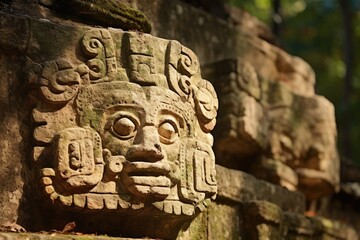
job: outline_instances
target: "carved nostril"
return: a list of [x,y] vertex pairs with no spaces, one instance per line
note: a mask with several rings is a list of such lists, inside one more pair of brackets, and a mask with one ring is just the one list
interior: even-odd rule
[[157,150],[160,151],[161,151],[161,147],[160,144],[157,143],[154,145]]
[[127,160],[132,161],[138,161],[153,162],[162,160],[164,158],[164,154],[161,150],[161,145],[157,143],[146,146],[142,145],[132,146],[128,151],[126,155]]

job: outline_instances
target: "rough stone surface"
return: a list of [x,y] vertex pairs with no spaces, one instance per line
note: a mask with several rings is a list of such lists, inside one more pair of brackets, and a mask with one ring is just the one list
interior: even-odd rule
[[[212,86],[201,77],[196,52],[202,64],[214,64],[202,71],[218,85],[223,108],[220,112],[224,132],[216,136],[217,150],[225,150],[232,154],[217,151],[217,163],[237,169],[243,167],[259,176],[293,189],[299,188],[311,199],[332,191],[336,182],[336,169],[329,164],[336,154],[323,146],[334,146],[334,124],[331,105],[314,93],[315,76],[308,64],[270,44],[273,40],[268,30],[255,20],[242,12],[230,11],[227,22],[177,0],[105,1],[111,4],[123,3],[145,13],[133,18],[121,9],[113,15],[114,5],[101,6],[87,4],[106,2],[74,0],[67,7],[80,16],[68,15],[56,7],[56,0],[14,0],[1,2],[0,10],[11,14],[0,13],[1,108],[3,120],[0,129],[0,173],[2,177],[0,191],[0,227],[5,222],[17,222],[29,231],[63,229],[70,221],[77,224],[75,231],[136,237],[150,236],[167,239],[342,239],[353,240],[358,238],[351,228],[333,221],[304,217],[304,195],[256,179],[248,174],[218,166],[215,180],[214,154],[211,149],[212,139],[209,132],[214,126],[217,107],[216,95]],[[176,41],[169,41],[144,34],[113,29],[100,29],[93,26],[120,26],[124,29],[137,29],[130,22],[145,24],[144,14],[151,21],[153,36],[175,39],[190,47],[193,52]],[[0,233],[6,239],[104,239],[96,236],[71,236]],[[208,5],[208,12],[223,1],[197,0]],[[219,191],[216,202],[206,208],[216,192],[216,179]],[[315,142],[314,149],[309,149],[309,142]],[[301,130],[295,131],[290,124],[294,124]],[[128,22],[124,25],[118,25],[118,20]],[[319,190],[325,186],[325,193]]]
[[244,202],[253,200],[266,201],[270,202],[278,206],[285,211],[294,212],[301,214],[305,211],[305,200],[303,195],[298,192],[291,192],[283,188],[258,179],[246,173],[239,171],[230,169],[217,165],[216,167],[218,183],[218,200],[224,199],[228,201],[232,201],[238,204]]
[[239,205],[233,205],[218,203],[210,205],[208,212],[208,238],[206,239],[213,240],[221,240],[234,239],[232,240],[242,239],[241,236],[243,232],[241,219],[243,221],[241,214]]
[[339,159],[336,147],[336,140],[337,136],[333,105],[323,97],[304,93],[300,94],[293,91],[294,87],[278,81],[263,78],[261,73],[262,69],[241,58],[231,60],[227,60],[207,66],[204,75],[214,83],[220,97],[220,108],[218,122],[218,126],[215,130],[215,149],[218,163],[246,170],[258,177],[286,187],[291,190],[297,189],[303,192],[308,200],[316,199],[322,196],[331,194],[337,190],[339,185]]
[[358,203],[360,198],[360,184],[357,182],[348,182],[346,183],[342,183],[339,193],[336,194],[330,198],[324,199],[322,203],[322,209],[321,216],[325,216],[326,218],[333,219],[337,220],[337,221],[345,223],[355,229],[358,235],[360,235],[360,208]]
[[64,2],[55,0],[41,0],[40,2],[45,6],[67,13],[71,13],[76,16],[84,18],[94,23],[98,23],[102,25],[120,28],[126,30],[134,30],[148,33],[152,30],[149,21],[143,13],[132,8],[126,5],[120,3],[116,0],[86,0],[88,1],[80,0],[72,0]]
[[25,57],[21,54],[25,49],[28,39],[29,30],[28,23],[23,17],[16,17],[6,14],[1,14],[0,19],[0,84],[0,108],[1,114],[0,119],[1,123],[0,128],[0,201],[0,225],[6,222],[11,222],[19,220],[22,216],[23,212],[20,207],[24,202],[22,197],[24,184],[27,178],[26,172],[28,160],[25,153],[29,151],[28,133],[29,135],[26,108],[26,82],[24,79],[23,67],[26,61]]
[[[176,39],[193,50],[199,57],[200,61],[203,65],[219,61],[225,59],[233,59],[239,57],[246,59],[258,69],[260,74],[263,78],[281,81],[290,86],[293,91],[299,94],[309,95],[313,95],[314,91],[313,87],[315,82],[314,72],[308,64],[299,58],[291,56],[286,53],[282,50],[261,39],[265,39],[272,42],[271,37],[264,27],[253,27],[262,25],[243,12],[231,14],[238,17],[230,17],[229,22],[197,9],[185,3],[176,0],[172,1],[164,0],[118,0],[117,3],[124,4],[140,11],[148,18],[152,26],[152,35],[169,39]],[[5,5],[3,10],[7,11],[10,9],[14,12],[40,18],[45,18],[55,22],[65,22],[71,24],[73,23],[68,19],[60,18],[52,13],[48,7],[39,5],[36,0],[27,0],[27,6],[25,9],[22,4],[22,0],[13,0],[10,5]],[[49,3],[44,5],[49,5],[58,0],[42,0]],[[95,21],[91,24],[100,24]]]
[[17,90],[25,83],[21,82],[21,67],[20,63],[25,60],[14,55],[6,55],[0,54],[0,62],[1,66],[0,73],[0,79],[1,83],[0,92],[0,107],[1,111],[0,142],[0,200],[1,204],[0,209],[0,224],[9,221],[16,221],[19,215],[18,210],[21,202],[24,180],[22,176],[25,160],[22,154],[25,150],[24,135],[24,114],[22,106],[25,102],[23,95],[25,92],[23,88],[21,92]]
[[245,235],[245,239],[253,240],[268,239],[284,239],[297,240],[306,239],[327,240],[360,239],[354,230],[354,229],[343,223],[319,217],[307,217],[303,215],[293,213],[285,212],[275,205],[267,202],[259,201],[250,201],[243,204],[244,213],[244,217],[247,221],[244,222],[245,229],[244,233]]
[[193,221],[183,226],[176,239],[177,240],[186,240],[190,239],[199,240],[208,240],[208,230],[209,232],[208,225],[208,219],[209,219],[207,210],[204,212],[200,213]]
[[[79,228],[95,231],[136,236],[149,236],[165,238],[173,238],[176,234],[175,228],[180,228],[185,221],[189,221],[207,207],[217,192],[214,154],[212,150],[213,138],[209,133],[215,125],[218,103],[215,91],[210,83],[201,78],[199,61],[193,52],[176,41],[170,41],[139,33],[69,25],[61,25],[42,20],[5,15],[1,31],[9,38],[14,35],[5,23],[12,20],[20,26],[28,26],[19,36],[22,40],[26,35],[25,48],[20,45],[24,43],[19,39],[19,51],[26,48],[26,53],[17,52],[21,57],[12,57],[19,65],[6,65],[12,56],[3,55],[1,59],[6,70],[2,76],[4,97],[3,108],[8,109],[3,122],[2,156],[3,185],[2,201],[7,203],[2,219],[15,222],[22,194],[21,162],[25,149],[22,140],[18,110],[33,126],[33,140],[27,139],[26,144],[34,143],[32,157],[27,156],[33,177],[32,182],[37,182],[39,191],[34,191],[51,209],[66,211],[58,214],[66,216],[54,221],[55,217],[48,221],[48,228],[54,227],[58,228],[72,217],[67,212],[75,212],[76,221],[81,222]],[[19,80],[28,81],[31,116],[24,114],[26,106],[20,106],[26,95],[19,91],[23,95],[14,101],[11,92],[14,88],[20,89]],[[86,213],[90,215],[95,213],[104,213],[116,217],[108,217],[115,223],[121,215],[121,226],[109,224],[94,228],[88,221]],[[102,216],[98,214],[93,218],[101,222]],[[146,221],[141,227],[137,226],[139,221]],[[13,156],[18,161],[8,161]],[[160,226],[167,226],[163,231]],[[24,89],[28,83],[23,82]]]
[[0,239],[3,240],[134,240],[147,239],[152,240],[149,238],[116,238],[105,236],[80,235],[76,236],[76,235],[57,234],[55,233],[51,234],[47,234],[25,233],[1,233],[0,231]]
[[240,26],[236,23],[230,23],[185,4],[178,1],[154,0],[143,0],[139,1],[121,0],[122,3],[127,3],[137,9],[141,10],[150,20],[152,24],[152,34],[161,37],[176,39],[180,41],[188,46],[197,53],[202,64],[204,65],[226,59],[240,58],[245,59],[255,67],[262,78],[284,82],[293,91],[299,94],[306,95],[314,95],[314,91],[315,77],[314,72],[308,64],[300,58],[292,56],[288,54],[279,48],[261,39],[257,30],[253,28],[257,23],[246,25],[247,19],[245,15],[242,20],[244,23]]
[[244,9],[232,6],[233,5],[227,5],[226,8],[229,15],[228,18],[228,22],[232,23],[237,31],[249,34],[264,40],[268,42],[273,44],[276,43],[276,39],[268,25],[261,21],[244,10]]

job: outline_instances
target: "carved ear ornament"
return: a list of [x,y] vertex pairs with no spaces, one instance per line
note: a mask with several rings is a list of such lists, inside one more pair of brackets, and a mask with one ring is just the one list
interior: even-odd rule
[[200,66],[196,55],[189,49],[183,46],[178,41],[171,41],[168,45],[167,55],[168,62],[166,68],[166,73],[169,85],[169,87],[179,95],[189,100],[191,98],[193,99],[197,116],[202,130],[207,133],[211,131],[214,127],[216,122],[215,118],[217,114],[218,104],[217,96],[214,88],[209,82],[201,78],[200,73]]

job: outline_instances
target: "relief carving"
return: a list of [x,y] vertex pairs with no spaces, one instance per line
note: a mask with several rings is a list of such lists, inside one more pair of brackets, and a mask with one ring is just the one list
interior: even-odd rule
[[298,190],[305,194],[307,200],[313,200],[331,194],[339,188],[339,158],[336,148],[336,127],[334,109],[333,105],[323,97],[316,95],[311,96],[294,93],[284,84],[267,79],[261,78],[254,66],[243,59],[234,59],[216,63],[205,68],[209,79],[213,79],[220,98],[221,108],[218,119],[219,123],[214,131],[215,139],[215,149],[218,162],[236,167],[251,173],[257,177],[280,185],[292,190]]
[[93,211],[105,209],[123,212],[142,209],[154,209],[168,214],[192,216],[199,210],[203,210],[215,196],[217,191],[215,165],[215,158],[212,148],[213,140],[209,132],[214,128],[218,105],[218,101],[214,89],[210,83],[201,78],[198,60],[194,53],[177,42],[160,39],[144,34],[121,32],[121,39],[114,39],[110,31],[94,29],[85,33],[79,43],[81,63],[65,59],[51,60],[44,63],[33,88],[37,95],[37,104],[33,111],[35,144],[34,149],[34,159],[40,171],[41,186],[50,203],[69,210],[82,210]]

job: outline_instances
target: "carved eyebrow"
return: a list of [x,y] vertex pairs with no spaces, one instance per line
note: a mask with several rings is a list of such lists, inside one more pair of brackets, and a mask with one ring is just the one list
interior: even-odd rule
[[172,111],[172,109],[167,108],[163,108],[159,110],[159,113],[162,115],[169,115],[175,117],[178,122],[179,123],[181,128],[185,127],[184,126],[185,122],[184,116],[183,116],[180,114],[176,112]]
[[116,103],[118,104],[114,104],[106,108],[106,110],[111,111],[109,112],[121,110],[136,110],[136,112],[140,112],[141,114],[145,114],[145,110],[141,105],[132,103]]
[[183,119],[187,121],[191,120],[192,116],[193,115],[195,114],[194,110],[189,104],[177,101],[168,102],[166,101],[161,101],[160,104],[160,109],[166,109],[166,110],[176,114]]

